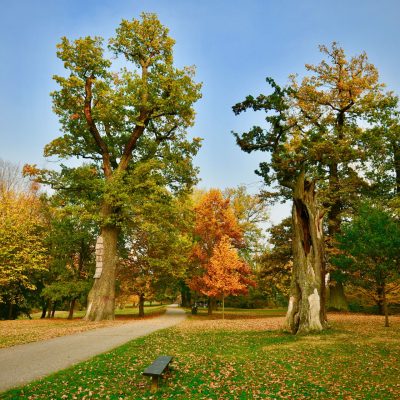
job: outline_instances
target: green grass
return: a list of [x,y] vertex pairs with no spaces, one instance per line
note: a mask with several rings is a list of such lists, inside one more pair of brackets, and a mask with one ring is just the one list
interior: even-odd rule
[[[190,327],[190,320],[181,327],[160,331],[129,343],[113,351],[29,385],[3,394],[2,399],[165,399],[279,399],[400,399],[400,318],[386,330],[378,321],[363,317],[354,321],[334,322],[331,329],[321,334],[297,337],[280,331],[212,330],[195,330]],[[149,393],[150,381],[140,373],[158,356],[164,354],[174,356],[173,369],[163,382],[156,396]]]

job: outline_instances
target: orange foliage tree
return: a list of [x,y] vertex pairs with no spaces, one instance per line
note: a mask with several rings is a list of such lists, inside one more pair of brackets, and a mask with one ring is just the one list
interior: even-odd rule
[[229,236],[223,236],[221,240],[214,246],[213,253],[204,275],[197,278],[197,285],[200,289],[201,293],[213,298],[221,297],[222,301],[223,319],[224,317],[224,301],[226,296],[232,295],[247,294],[248,290],[248,286],[255,286],[255,283],[249,277],[251,273],[250,267],[246,263],[239,258],[238,251],[231,244]]
[[[229,201],[224,198],[220,190],[212,188],[201,197],[195,209],[195,242],[192,252],[192,258],[194,267],[193,276],[188,280],[189,287],[193,290],[208,296],[212,299],[223,296],[242,293],[248,283],[245,277],[250,273],[250,269],[239,257],[235,248],[243,247],[243,235]],[[208,312],[212,313],[211,301],[209,301]]]

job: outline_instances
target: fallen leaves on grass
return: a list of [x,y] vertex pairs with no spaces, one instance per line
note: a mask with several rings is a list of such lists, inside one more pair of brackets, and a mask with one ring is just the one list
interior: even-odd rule
[[275,317],[273,318],[255,318],[233,319],[202,319],[204,320],[196,319],[186,320],[179,325],[177,329],[184,331],[215,330],[244,331],[254,331],[277,330],[282,329],[284,325],[284,317]]
[[[298,337],[278,330],[261,329],[283,322],[283,318],[224,320],[191,319],[174,328],[160,331],[131,342],[117,349],[20,389],[6,393],[4,399],[59,399],[63,397],[71,399],[173,399],[177,400],[200,399],[224,400],[235,399],[365,399],[400,399],[400,385],[398,381],[400,370],[400,317],[391,317],[391,328],[384,328],[382,317],[347,314],[329,314],[331,328],[321,333]],[[150,380],[140,374],[159,355],[173,355],[172,371],[163,379],[156,395],[150,392]],[[250,322],[254,322],[254,330],[249,329]]]

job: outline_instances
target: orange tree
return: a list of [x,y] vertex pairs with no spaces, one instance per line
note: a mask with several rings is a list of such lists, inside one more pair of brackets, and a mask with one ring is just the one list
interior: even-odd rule
[[[215,255],[215,250],[222,240],[228,240],[233,247],[240,248],[243,244],[243,235],[229,201],[224,198],[220,190],[216,189],[211,189],[200,198],[195,210],[195,226],[194,231],[195,241],[192,251],[192,257],[193,265],[192,276],[188,281],[189,287],[194,290],[208,296],[213,300],[222,293],[215,294],[216,292],[210,291],[208,278],[215,272],[215,265],[211,267],[211,259]],[[211,301],[209,301],[208,313],[212,314],[212,308]]]
[[232,295],[247,294],[248,290],[248,286],[255,286],[255,283],[250,278],[251,271],[249,266],[240,259],[238,252],[232,245],[229,236],[223,236],[221,240],[214,246],[213,253],[204,275],[201,277],[197,278],[197,284],[203,294],[216,298],[218,297],[222,298],[223,314],[224,319],[224,301],[227,296]]

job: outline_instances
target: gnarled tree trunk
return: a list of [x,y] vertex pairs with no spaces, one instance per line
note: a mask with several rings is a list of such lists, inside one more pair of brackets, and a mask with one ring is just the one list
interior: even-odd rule
[[[93,321],[108,320],[114,319],[115,297],[115,281],[117,261],[117,250],[118,228],[114,226],[104,226],[101,230],[101,235],[103,244],[103,248],[101,260],[102,264],[102,268],[100,276],[96,278],[92,288],[89,292],[87,310],[84,319]],[[96,271],[96,276],[100,275]]]
[[293,207],[292,212],[294,236],[293,241],[293,268],[289,304],[286,319],[287,328],[293,333],[304,333],[322,330],[326,319],[325,312],[325,265],[322,221],[323,217],[320,212],[317,204],[315,192],[315,183],[306,179],[303,171],[297,179],[293,195]]

